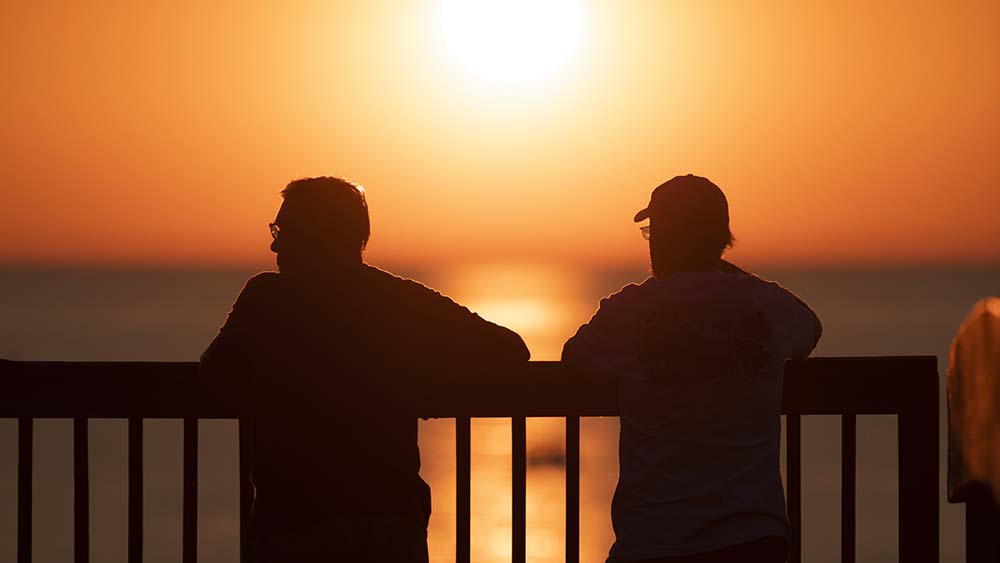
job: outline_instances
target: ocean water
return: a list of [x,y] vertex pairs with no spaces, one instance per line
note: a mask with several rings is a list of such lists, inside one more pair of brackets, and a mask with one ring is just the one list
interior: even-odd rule
[[[195,360],[213,336],[250,271],[163,271],[0,269],[0,357],[21,360]],[[936,355],[943,383],[949,343],[963,317],[981,297],[1000,293],[1000,269],[870,269],[866,270],[763,270],[760,275],[779,281],[809,302],[822,318],[826,331],[815,355]],[[535,264],[481,264],[399,273],[424,281],[484,316],[521,332],[535,359],[557,359],[563,341],[592,314],[600,297],[644,276],[644,270],[582,271]],[[893,561],[897,559],[896,418],[870,415],[858,421],[858,561]],[[35,420],[34,543],[36,563],[72,561],[72,421]],[[510,421],[484,418],[473,423],[472,544],[474,561],[504,561],[510,558]],[[840,427],[838,417],[814,416],[803,420],[803,549],[805,561],[839,561]],[[237,562],[236,426],[231,421],[203,421],[200,426],[199,561]],[[145,562],[180,562],[181,424],[177,419],[145,421]],[[91,421],[91,554],[94,561],[125,562],[127,462],[126,424],[118,419]],[[564,475],[558,461],[564,437],[561,419],[530,419],[528,426],[528,549],[531,562],[561,561],[563,557]],[[582,421],[581,470],[581,559],[587,562],[603,561],[613,540],[608,506],[617,476],[617,418],[587,418]],[[423,475],[433,488],[433,512],[429,534],[432,561],[449,561],[454,559],[454,422],[444,419],[420,422]],[[16,531],[16,421],[0,418],[0,561],[14,560]],[[964,509],[944,502],[945,444],[941,442],[941,561],[963,561]]]

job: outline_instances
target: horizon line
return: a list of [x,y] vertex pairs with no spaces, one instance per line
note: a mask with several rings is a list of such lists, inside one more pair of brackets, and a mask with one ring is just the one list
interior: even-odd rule
[[[266,263],[245,260],[226,262],[123,260],[101,260],[97,261],[67,260],[26,261],[0,262],[0,270],[13,271],[47,271],[194,272],[277,271],[277,265],[272,261]],[[944,269],[977,270],[1000,270],[1000,260],[966,259],[949,260],[933,259],[922,260],[904,259],[888,261],[866,260],[736,260],[737,265],[754,270],[866,271],[877,270],[921,270]],[[461,259],[420,262],[400,260],[364,261],[370,265],[388,270],[411,271],[433,270],[477,266],[516,266],[553,267],[587,272],[598,271],[649,271],[649,261],[613,261],[587,262],[576,260],[540,260],[536,258],[517,260],[498,258],[493,260],[483,259]]]

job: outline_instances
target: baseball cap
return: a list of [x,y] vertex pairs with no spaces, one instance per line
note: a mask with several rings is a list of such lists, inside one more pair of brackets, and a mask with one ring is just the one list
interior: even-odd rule
[[648,206],[635,214],[634,221],[639,222],[652,217],[662,220],[681,219],[701,223],[708,227],[728,228],[729,220],[728,201],[720,188],[709,180],[703,177],[688,174],[681,176],[677,176],[653,189]]

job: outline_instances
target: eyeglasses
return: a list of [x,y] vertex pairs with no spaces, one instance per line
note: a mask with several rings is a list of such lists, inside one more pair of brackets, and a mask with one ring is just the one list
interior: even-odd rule
[[651,226],[648,225],[640,227],[640,229],[643,239],[648,240],[650,239],[650,227]]
[[277,240],[280,232],[280,227],[275,223],[270,223],[268,225],[272,239]]

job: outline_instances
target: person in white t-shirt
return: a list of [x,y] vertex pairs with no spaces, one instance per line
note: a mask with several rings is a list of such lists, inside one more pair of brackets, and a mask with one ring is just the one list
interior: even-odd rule
[[723,252],[732,245],[728,203],[721,189],[705,178],[688,175],[675,177],[654,189],[648,207],[636,213],[635,222],[650,221],[641,231],[648,238],[653,276],[601,300],[597,313],[564,346],[562,361],[590,377],[615,378],[619,383],[620,419],[620,474],[611,509],[616,540],[610,550],[608,562],[783,562],[787,559],[789,529],[779,468],[781,395],[785,359],[805,359],[815,347],[823,331],[819,319],[805,303],[779,285],[754,276],[721,259]]

